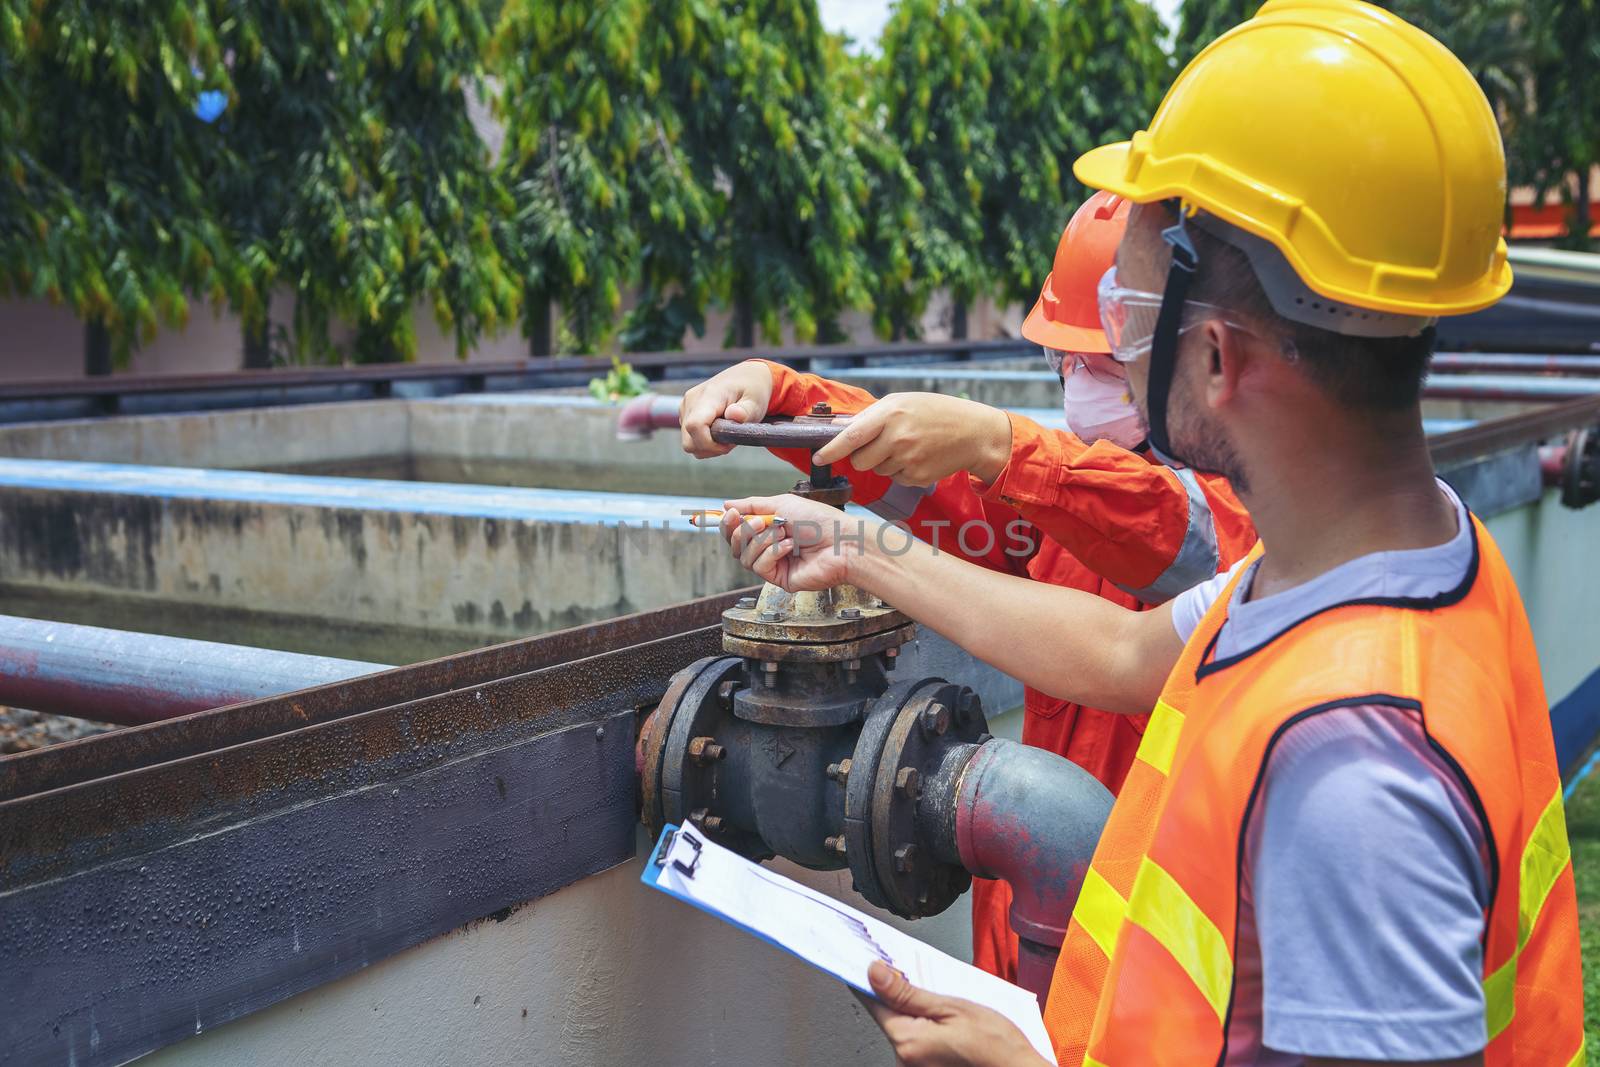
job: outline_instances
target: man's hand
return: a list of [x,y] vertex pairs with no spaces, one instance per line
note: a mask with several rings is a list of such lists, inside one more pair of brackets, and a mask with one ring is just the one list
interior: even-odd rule
[[698,459],[727,454],[733,448],[711,440],[710,427],[714,419],[725,418],[742,423],[758,422],[765,417],[772,393],[772,372],[764,362],[748,360],[727,369],[686,392],[681,407],[680,421],[683,450]]
[[[777,497],[753,498],[726,502],[720,530],[741,564],[765,580],[792,592],[822,590],[849,580],[850,561],[881,539],[892,551],[909,542],[911,536],[903,530],[872,523],[824,504],[790,494]],[[785,521],[762,529],[744,519],[745,515],[774,514]]]
[[869,470],[911,486],[929,486],[956,472],[966,471],[991,484],[1005,468],[1011,452],[1011,424],[1003,411],[969,400],[935,393],[894,393],[866,407],[834,440],[816,453],[816,462],[823,465],[847,460],[855,470]]
[[888,1038],[899,1063],[909,1067],[945,1067],[949,1065],[1003,1065],[1007,1067],[1036,1067],[1045,1063],[1019,1029],[997,1012],[965,1000],[937,995],[915,987],[899,972],[876,960],[869,969],[869,981],[878,999],[856,994]]

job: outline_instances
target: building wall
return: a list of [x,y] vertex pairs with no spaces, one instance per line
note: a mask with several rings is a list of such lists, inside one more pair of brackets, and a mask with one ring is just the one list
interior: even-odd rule
[[[66,378],[83,373],[83,323],[67,310],[39,300],[0,299],[0,380]],[[133,352],[127,371],[144,374],[183,374],[216,373],[239,369],[242,364],[242,344],[238,317],[196,302],[184,330],[162,330],[153,341]],[[999,307],[985,300],[969,311],[969,336],[976,338],[1017,336],[1024,310],[1018,306]],[[419,309],[415,316],[419,362],[450,362],[457,358],[454,338],[440,331],[431,312]],[[496,336],[485,337],[468,353],[468,360],[497,361],[527,357],[527,342],[514,327]],[[708,312],[704,337],[686,334],[683,347],[689,351],[722,351],[731,316],[725,309]],[[950,337],[950,302],[946,294],[937,294],[922,320],[922,336],[930,340]],[[866,312],[850,312],[840,321],[851,342],[869,343],[877,340]],[[281,292],[273,301],[272,315],[275,322],[286,322],[291,313],[290,298]],[[348,342],[349,331],[335,329],[335,343]],[[785,329],[784,344],[795,343],[791,330]]]

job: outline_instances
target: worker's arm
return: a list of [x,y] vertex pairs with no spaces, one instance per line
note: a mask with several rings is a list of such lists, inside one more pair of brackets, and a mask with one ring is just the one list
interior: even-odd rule
[[847,463],[912,482],[941,475],[947,469],[965,469],[979,498],[1009,506],[1095,572],[1148,604],[1158,604],[1209,578],[1244,554],[1256,539],[1247,514],[1224,480],[1172,470],[1109,442],[1086,443],[1071,433],[1046,429],[1026,417],[947,397],[913,393],[891,395],[866,410],[831,444],[817,453],[820,462]]
[[[1126,713],[1149,712],[1182,648],[1168,607],[1137,613],[1085,592],[987,571],[916,541],[894,526],[858,519],[796,496],[730,501],[721,529],[741,562],[768,581],[790,590],[816,590],[847,582],[863,588],[982,659],[1037,690],[1081,704]],[[741,522],[741,514],[774,513],[789,521],[769,534],[759,535]]]
[[[880,401],[862,389],[764,360],[750,360],[725,370],[685,393],[680,416],[685,451],[702,458],[724,454],[731,448],[710,440],[710,422],[725,417],[739,422],[756,421],[771,415],[798,416],[825,402],[835,413],[854,414],[870,408],[880,414],[909,397],[930,397],[944,413],[929,412],[948,428],[937,440],[917,442],[922,453],[938,450],[939,455],[912,455],[902,447],[902,462],[913,464],[916,476],[935,469],[929,478],[913,482],[888,476],[896,472],[840,463],[832,469],[851,483],[852,501],[891,521],[904,523],[915,537],[989,569],[1021,575],[1038,547],[1039,533],[997,497],[980,498],[966,472],[971,455],[972,424],[985,413],[999,419],[998,428],[991,419],[986,431],[991,438],[985,468],[997,473],[1006,460],[1009,428],[1000,412],[958,398],[919,394],[897,394]],[[810,472],[811,452],[805,449],[777,448],[769,450],[802,472]]]

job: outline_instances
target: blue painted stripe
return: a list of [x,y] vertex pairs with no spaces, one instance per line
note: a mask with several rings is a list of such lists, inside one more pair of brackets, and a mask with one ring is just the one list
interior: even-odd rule
[[[1555,740],[1558,766],[1567,772],[1600,737],[1600,668],[1597,668],[1565,697],[1551,708],[1552,728]],[[1572,777],[1567,790],[1567,795],[1595,766],[1595,757],[1591,757]]]
[[213,500],[530,520],[554,523],[653,525],[668,522],[690,532],[681,513],[721,503],[697,497],[490,486],[282,474],[210,469],[0,458],[0,487],[121,494],[147,497]]

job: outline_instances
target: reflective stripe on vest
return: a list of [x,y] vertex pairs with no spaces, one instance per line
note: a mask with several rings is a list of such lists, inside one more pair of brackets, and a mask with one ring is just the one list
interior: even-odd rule
[[1546,902],[1560,875],[1570,864],[1570,846],[1564,816],[1563,795],[1558,788],[1540,816],[1523,850],[1520,863],[1519,932],[1517,947],[1511,958],[1483,979],[1488,1036],[1492,1041],[1508,1027],[1515,1015],[1515,983],[1518,959],[1537,926]]
[[[1201,667],[1225,616],[1237,575],[1197,628],[1165,688],[1146,732],[1126,787],[1102,837],[1070,922],[1045,1015],[1061,1063],[1109,1067],[1151,1062],[1212,1065],[1226,1055],[1234,981],[1242,837],[1255,809],[1273,747],[1285,731],[1304,718],[1354,706],[1382,704],[1410,709],[1472,797],[1491,844],[1491,903],[1484,933],[1485,1063],[1584,1063],[1581,977],[1570,853],[1536,649],[1509,572],[1481,524],[1473,520],[1475,560],[1461,586],[1431,603],[1354,602],[1309,618],[1253,650]],[[1458,714],[1478,704],[1481,714]]]

